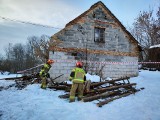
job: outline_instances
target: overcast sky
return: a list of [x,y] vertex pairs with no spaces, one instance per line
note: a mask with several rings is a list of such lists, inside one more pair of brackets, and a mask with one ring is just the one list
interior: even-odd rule
[[[4,48],[10,43],[26,43],[28,35],[29,36],[40,36],[44,34],[47,35],[51,36],[52,35],[56,32],[60,30],[61,29],[50,28],[28,24],[25,24],[2,19],[1,17],[9,18],[13,20],[16,20],[29,22],[46,25],[52,26],[58,28],[64,28],[64,27],[67,23],[75,18],[85,11],[89,9],[94,3],[98,2],[98,0],[0,0],[0,49],[0,53],[4,53]],[[150,8],[155,8],[160,2],[160,0],[101,0],[122,23],[125,27],[127,27],[131,26],[134,21],[134,20],[138,15],[140,11],[147,10]]]

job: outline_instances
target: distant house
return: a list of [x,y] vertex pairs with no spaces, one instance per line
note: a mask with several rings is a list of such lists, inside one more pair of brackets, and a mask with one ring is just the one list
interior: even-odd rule
[[[56,45],[50,45],[50,58],[56,60],[56,62],[50,71],[51,75],[53,78],[61,74],[65,75],[57,80],[64,80],[68,79],[69,74],[74,67],[77,60],[83,60],[86,65],[90,64],[90,68],[86,71],[94,73],[93,71],[95,71],[100,68],[104,68],[101,70],[104,80],[106,77],[117,78],[127,76],[129,77],[138,75],[138,58],[139,52],[138,43],[135,39],[126,29],[121,23],[103,3],[100,1],[90,7],[89,9],[73,20],[66,24],[65,28],[61,30],[57,33],[52,36],[51,41],[59,43]],[[95,68],[97,64],[99,68]],[[109,62],[116,62],[113,64]],[[126,64],[129,63],[134,63],[135,64]]]
[[[156,45],[150,46],[149,51],[149,56],[148,54],[149,58],[148,56],[149,61],[154,62],[160,62],[160,44],[158,44]],[[160,64],[149,64],[148,67],[153,68],[158,68],[156,69],[160,70]]]
[[160,44],[156,45],[150,46],[149,51],[149,60],[151,60],[153,62],[160,62]]

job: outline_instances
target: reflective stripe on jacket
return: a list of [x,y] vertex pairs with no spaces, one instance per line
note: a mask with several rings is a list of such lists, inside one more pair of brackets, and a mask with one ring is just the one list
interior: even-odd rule
[[70,80],[74,81],[72,82],[75,83],[84,83],[85,74],[86,74],[84,70],[81,68],[74,68],[72,71],[72,72],[70,76]]
[[44,65],[41,70],[39,74],[41,77],[45,77],[50,69],[51,67],[52,66],[48,64],[44,64]]

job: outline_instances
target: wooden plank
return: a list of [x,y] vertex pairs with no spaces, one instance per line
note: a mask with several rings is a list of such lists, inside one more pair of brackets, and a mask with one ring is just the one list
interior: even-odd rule
[[125,97],[133,93],[131,92],[127,93],[126,93],[119,96],[114,97],[110,99],[108,99],[98,103],[97,104],[98,107],[101,107],[106,104],[112,101],[120,98]]
[[49,86],[48,88],[59,90],[63,90],[70,89],[70,88],[64,85],[61,85],[57,86]]
[[87,80],[85,83],[84,88],[84,92],[89,92],[90,91],[91,81],[92,80]]
[[88,102],[98,99],[105,98],[111,95],[113,95],[117,93],[119,93],[119,91],[114,91],[112,92],[107,92],[100,94],[98,94],[93,96],[87,97],[85,97],[81,100],[84,102]]
[[4,78],[0,79],[1,80],[12,80],[24,78],[25,77],[13,77],[11,78]]
[[64,94],[66,95],[60,95],[57,97],[61,98],[66,99],[64,98],[69,98],[70,95],[68,94]]
[[108,88],[101,88],[92,90],[89,92],[88,93],[101,92],[107,91],[108,90],[112,90],[120,88],[129,87],[127,86],[132,86],[136,85],[136,83],[133,83],[129,84],[121,85],[106,87]]
[[120,78],[112,80],[105,81],[101,82],[93,83],[92,82],[91,87],[97,87],[104,84],[109,83],[113,83],[118,81],[125,80],[127,79],[128,81],[129,77],[124,77],[126,78]]

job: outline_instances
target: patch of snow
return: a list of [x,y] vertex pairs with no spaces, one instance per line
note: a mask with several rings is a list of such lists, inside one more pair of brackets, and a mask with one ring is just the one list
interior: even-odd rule
[[150,50],[152,48],[160,48],[160,44],[156,45],[150,46]]
[[[25,89],[19,90],[13,89],[9,89],[0,91],[0,120],[70,120],[74,119],[79,120],[160,120],[160,89],[159,91],[160,85],[160,72],[156,71],[151,71],[141,70],[138,77],[131,78],[130,81],[132,83],[137,83],[137,88],[145,87],[145,89],[141,91],[123,98],[115,100],[105,105],[101,108],[97,107],[96,105],[99,101],[96,100],[92,102],[85,102],[77,101],[73,103],[69,103],[69,100],[63,99],[58,98],[59,95],[65,94],[64,91],[56,91],[49,89],[44,90],[40,88],[40,84],[36,84],[28,85]],[[88,73],[87,77],[93,81],[97,81],[99,76],[90,76]],[[0,84],[8,82],[9,81],[3,80]]]
[[10,85],[15,84],[15,81],[11,80],[0,80],[0,87],[6,87]]
[[0,74],[0,79],[1,79],[5,78],[3,79],[8,78],[17,77],[21,77],[23,75],[19,74],[8,74],[10,75],[6,74]]
[[1,72],[1,74],[5,75],[9,75],[11,73],[6,71],[5,72]]
[[107,76],[106,80],[112,80],[112,78],[108,77]]
[[91,82],[100,82],[100,77],[96,75],[90,75],[88,72],[86,75],[86,80],[91,80]]

